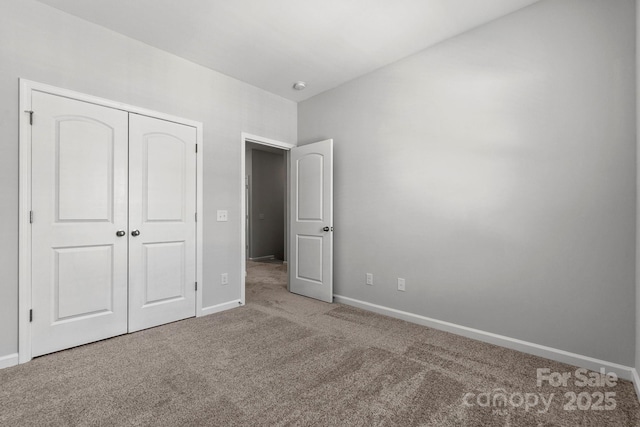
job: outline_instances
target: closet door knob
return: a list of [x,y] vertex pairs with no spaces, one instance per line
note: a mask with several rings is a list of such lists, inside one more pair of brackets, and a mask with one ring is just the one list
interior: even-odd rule
[[140,235],[140,231],[138,230],[133,230],[131,233],[131,235],[135,237],[135,236],[139,236]]
[[126,232],[123,230],[118,230],[116,233],[116,234],[118,237],[122,237],[126,235]]

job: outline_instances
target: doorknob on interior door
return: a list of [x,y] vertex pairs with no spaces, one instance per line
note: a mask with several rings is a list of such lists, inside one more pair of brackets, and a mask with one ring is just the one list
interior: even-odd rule
[[131,235],[135,237],[135,236],[139,236],[140,235],[140,231],[138,230],[133,230],[131,233]]
[[330,228],[327,226],[326,226],[322,229],[325,233],[326,232],[330,231]]
[[118,237],[122,237],[126,235],[126,232],[123,230],[118,230],[116,233],[116,234]]

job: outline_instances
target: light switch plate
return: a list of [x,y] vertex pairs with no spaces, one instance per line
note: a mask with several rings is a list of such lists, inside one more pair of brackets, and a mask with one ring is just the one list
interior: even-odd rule
[[228,221],[228,211],[224,210],[217,210],[217,221],[220,222],[224,222]]

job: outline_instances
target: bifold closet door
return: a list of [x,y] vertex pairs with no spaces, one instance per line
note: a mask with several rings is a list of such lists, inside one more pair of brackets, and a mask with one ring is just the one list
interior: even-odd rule
[[34,91],[32,97],[33,108],[31,175],[33,223],[31,228],[32,300],[31,357],[37,356],[193,316],[195,312],[196,240],[196,128],[41,92]]
[[40,92],[32,92],[32,107],[34,111],[32,129],[32,315],[32,357],[126,333],[127,329],[127,173],[128,113],[118,110]]
[[189,126],[130,113],[129,124],[129,332],[195,316],[196,236],[196,129]]

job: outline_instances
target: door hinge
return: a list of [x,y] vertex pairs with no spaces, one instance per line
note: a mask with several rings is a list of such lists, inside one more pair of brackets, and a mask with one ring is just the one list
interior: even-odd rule
[[195,222],[197,222],[197,211],[195,214]]
[[198,150],[198,144],[195,144],[195,151],[197,154]]
[[32,322],[33,320],[33,311],[34,310],[30,309],[29,314],[29,322]]
[[33,211],[30,211],[29,218],[30,223],[32,224],[33,222]]
[[32,125],[33,125],[33,117],[34,111],[28,110],[23,111],[26,113],[29,113],[29,124]]
[[198,289],[198,284],[199,283],[195,282],[195,291],[199,290]]

